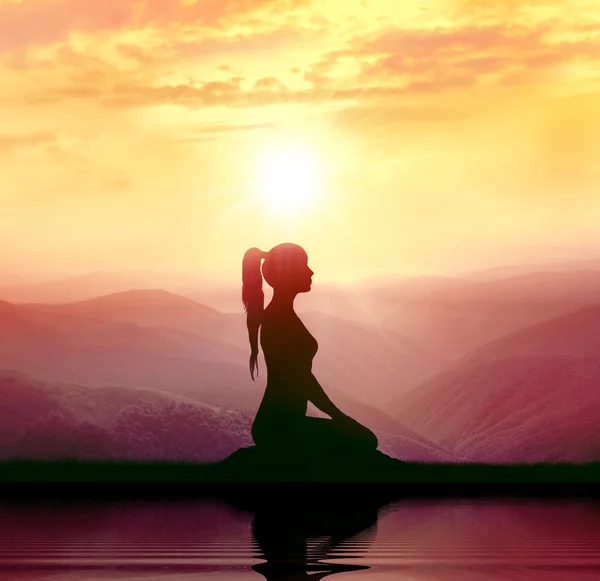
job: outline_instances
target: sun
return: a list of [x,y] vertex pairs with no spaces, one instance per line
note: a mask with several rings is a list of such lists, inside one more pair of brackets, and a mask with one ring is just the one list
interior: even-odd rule
[[270,210],[276,213],[291,216],[307,207],[320,192],[322,184],[322,173],[315,155],[306,147],[288,145],[270,149],[264,152],[259,160],[258,177],[257,183],[259,194],[265,202]]

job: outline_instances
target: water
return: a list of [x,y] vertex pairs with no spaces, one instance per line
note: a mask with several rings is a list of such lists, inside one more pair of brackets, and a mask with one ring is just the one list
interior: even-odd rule
[[406,499],[387,504],[363,498],[351,503],[322,498],[317,502],[290,497],[238,504],[208,499],[172,501],[144,500],[0,503],[0,579],[15,581],[98,581],[102,580],[189,581],[201,579],[291,581],[309,578],[314,581],[333,574],[344,580],[466,581],[521,580],[559,581],[600,580],[600,503],[587,499]]

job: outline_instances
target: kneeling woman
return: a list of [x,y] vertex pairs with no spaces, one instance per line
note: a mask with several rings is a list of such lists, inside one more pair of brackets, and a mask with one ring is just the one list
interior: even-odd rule
[[[310,291],[313,272],[309,267],[307,254],[300,246],[287,243],[276,246],[267,253],[253,247],[246,252],[243,261],[243,280],[242,297],[246,312],[251,351],[250,360],[250,371],[253,381],[258,369],[258,337],[260,328],[260,341],[267,367],[267,382],[266,389],[252,428],[253,440],[258,447],[303,454],[348,454],[377,450],[378,439],[370,430],[339,410],[327,396],[312,372],[312,361],[318,350],[318,344],[294,311],[293,302],[298,293]],[[306,417],[307,405],[309,401],[332,419]],[[263,277],[274,290],[271,302],[264,309]]]

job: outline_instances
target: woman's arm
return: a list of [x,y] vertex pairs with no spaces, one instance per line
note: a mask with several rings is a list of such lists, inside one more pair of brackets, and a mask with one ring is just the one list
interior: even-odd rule
[[308,393],[308,400],[314,404],[319,410],[328,415],[333,419],[338,419],[346,416],[328,397],[319,383],[315,376],[311,373],[308,379],[309,386]]

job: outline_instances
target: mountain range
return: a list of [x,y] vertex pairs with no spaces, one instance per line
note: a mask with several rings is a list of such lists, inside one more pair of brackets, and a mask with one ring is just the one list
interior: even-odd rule
[[397,410],[395,417],[403,423],[463,458],[478,461],[509,462],[556,461],[582,462],[597,461],[600,456],[600,337],[600,306],[595,306],[537,324],[503,337],[476,350],[390,405]]
[[[589,462],[600,458],[600,436],[596,432],[600,417],[600,271],[590,262],[549,265],[532,273],[523,268],[503,267],[470,278],[424,277],[344,288],[329,286],[298,297],[298,313],[320,344],[313,371],[335,404],[378,433],[382,450],[397,458],[417,460],[507,462],[552,461]],[[67,451],[74,437],[81,455],[113,453],[140,455],[144,450],[156,458],[178,458],[177,446],[167,434],[181,423],[180,450],[189,459],[215,458],[248,442],[250,422],[264,392],[264,359],[260,359],[261,376],[253,383],[247,370],[248,338],[238,289],[198,288],[192,280],[184,293],[141,284],[152,279],[147,273],[124,278],[108,273],[92,273],[78,289],[67,290],[74,279],[17,287],[2,296],[32,300],[0,300],[0,388],[3,398],[0,450],[4,456],[19,452],[36,455],[35,438],[46,441],[49,454]],[[206,425],[206,443],[194,448],[194,426]],[[233,311],[224,313],[217,307],[230,301]],[[110,288],[112,292],[95,294],[98,288]]]

